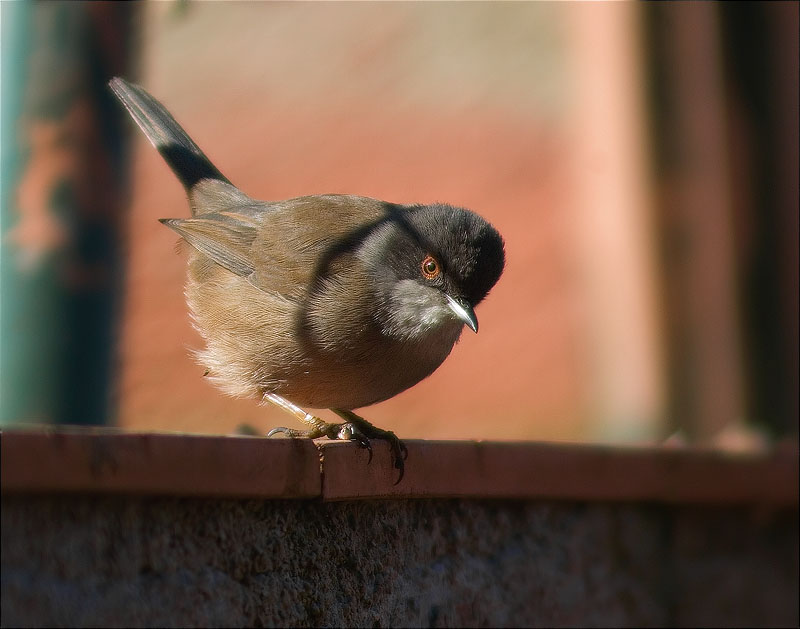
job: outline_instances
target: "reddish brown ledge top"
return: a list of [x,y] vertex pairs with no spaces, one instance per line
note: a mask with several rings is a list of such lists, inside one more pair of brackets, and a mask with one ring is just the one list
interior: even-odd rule
[[407,441],[409,453],[403,481],[394,486],[398,471],[392,469],[387,444],[376,443],[373,463],[367,467],[368,453],[347,443],[329,443],[323,449],[323,494],[326,499],[335,500],[370,497],[407,496],[529,498],[606,501],[646,501],[680,503],[763,503],[789,505],[798,505],[798,451],[782,449],[769,454],[738,454],[689,448],[631,447],[598,446],[589,444]]
[[745,503],[798,506],[798,448],[781,448],[769,454],[750,455],[684,448],[641,448],[545,443],[406,441],[409,451],[404,480],[395,486],[398,472],[392,466],[386,443],[373,442],[374,458],[369,465],[367,452],[350,443],[281,439],[121,432],[112,429],[88,430],[51,429],[43,430],[5,430],[0,437],[2,473],[0,477],[3,493],[66,492],[91,492],[230,497],[355,499],[397,497],[442,497],[509,498],[726,504]]
[[1,487],[3,492],[93,492],[191,496],[296,498],[320,497],[321,493],[319,452],[310,440],[270,440],[251,437],[140,433],[129,433],[108,429],[77,429],[71,430],[3,431],[0,440]]

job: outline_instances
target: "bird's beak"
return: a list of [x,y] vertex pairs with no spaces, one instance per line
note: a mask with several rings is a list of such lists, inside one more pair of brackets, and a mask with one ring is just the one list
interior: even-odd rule
[[476,333],[478,332],[478,320],[471,305],[464,298],[455,298],[449,295],[445,294],[447,299],[449,308],[451,309],[458,319],[462,321]]

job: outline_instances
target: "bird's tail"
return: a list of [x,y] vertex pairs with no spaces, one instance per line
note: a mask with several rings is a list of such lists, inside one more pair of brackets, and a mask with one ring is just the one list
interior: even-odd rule
[[137,124],[168,164],[186,189],[191,199],[193,187],[200,181],[206,179],[218,180],[230,184],[229,180],[222,175],[162,104],[141,87],[116,76],[109,83],[110,88],[125,107]]

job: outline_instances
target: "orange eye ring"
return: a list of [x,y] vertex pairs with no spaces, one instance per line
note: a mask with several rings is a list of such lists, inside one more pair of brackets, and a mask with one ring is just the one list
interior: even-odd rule
[[421,272],[424,278],[431,280],[436,278],[441,272],[439,263],[433,256],[427,255],[423,260],[421,264]]

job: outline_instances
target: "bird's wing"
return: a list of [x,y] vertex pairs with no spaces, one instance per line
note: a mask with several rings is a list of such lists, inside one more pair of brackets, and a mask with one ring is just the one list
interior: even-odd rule
[[365,236],[388,216],[385,203],[370,198],[339,195],[319,195],[274,202],[256,202],[205,213],[186,219],[162,219],[163,223],[175,231],[194,247],[231,272],[245,278],[259,289],[292,298],[300,298],[313,283],[354,252]]
[[181,219],[160,219],[163,223],[175,231],[200,252],[205,254],[218,264],[237,275],[248,278],[254,274],[254,267],[251,252],[252,244],[256,237],[257,231],[255,226],[242,223],[235,215],[231,216],[224,213],[212,213],[197,218]]

